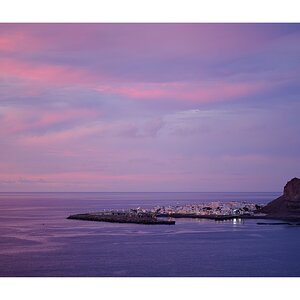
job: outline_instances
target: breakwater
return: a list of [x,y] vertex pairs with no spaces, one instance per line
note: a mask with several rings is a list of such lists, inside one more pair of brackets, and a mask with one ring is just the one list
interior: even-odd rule
[[108,222],[117,223],[132,223],[139,224],[160,225],[175,225],[175,220],[169,220],[159,219],[154,215],[146,213],[141,213],[119,212],[110,211],[112,212],[105,212],[89,213],[70,215],[67,219],[83,220],[88,221]]

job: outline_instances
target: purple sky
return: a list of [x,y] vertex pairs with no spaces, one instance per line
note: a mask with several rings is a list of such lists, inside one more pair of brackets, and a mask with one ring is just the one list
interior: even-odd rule
[[0,24],[0,191],[235,191],[281,191],[286,181],[295,176],[300,177],[300,24]]

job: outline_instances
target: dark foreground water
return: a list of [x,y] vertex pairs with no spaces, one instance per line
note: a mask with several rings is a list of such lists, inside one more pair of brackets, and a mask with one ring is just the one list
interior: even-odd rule
[[256,203],[265,203],[277,197],[279,193],[0,193],[0,276],[205,276],[300,276],[300,227],[283,225],[269,226],[256,225],[256,220],[246,220],[240,223],[231,221],[217,222],[212,220],[176,219],[176,226],[158,225],[119,224],[68,220],[65,218],[71,214],[100,210],[106,208],[152,207],[158,205],[205,202],[216,200],[229,201],[252,201]]

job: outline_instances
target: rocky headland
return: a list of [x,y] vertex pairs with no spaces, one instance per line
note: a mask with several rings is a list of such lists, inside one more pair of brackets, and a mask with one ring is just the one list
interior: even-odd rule
[[261,213],[266,213],[267,217],[280,218],[296,219],[300,220],[300,178],[294,178],[286,183],[283,191],[283,195],[272,201],[262,208],[260,210]]

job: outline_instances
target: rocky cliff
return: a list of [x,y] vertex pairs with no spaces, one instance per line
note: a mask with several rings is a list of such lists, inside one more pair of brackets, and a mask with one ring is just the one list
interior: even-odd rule
[[287,217],[295,217],[300,218],[300,178],[294,178],[285,184],[283,195],[267,204],[261,211],[262,212],[268,214],[268,216]]

